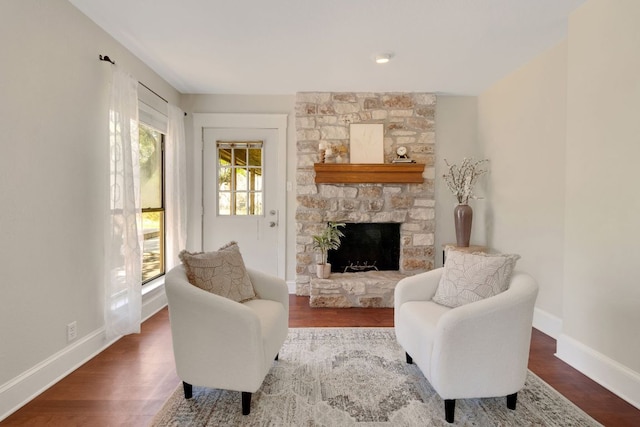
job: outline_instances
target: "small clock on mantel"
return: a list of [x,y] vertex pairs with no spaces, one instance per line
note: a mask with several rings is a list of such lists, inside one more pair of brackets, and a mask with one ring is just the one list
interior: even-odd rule
[[407,148],[404,146],[398,146],[396,149],[396,153],[397,157],[393,160],[393,163],[414,163],[414,161],[409,158],[407,154]]

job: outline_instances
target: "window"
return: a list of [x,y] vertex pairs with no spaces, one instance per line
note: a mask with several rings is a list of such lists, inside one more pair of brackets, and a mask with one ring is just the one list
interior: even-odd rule
[[263,215],[263,141],[239,141],[229,142],[217,141],[218,163],[218,215]]
[[140,161],[140,189],[142,213],[143,247],[142,280],[143,284],[164,274],[165,268],[164,184],[164,134],[140,122],[139,129]]

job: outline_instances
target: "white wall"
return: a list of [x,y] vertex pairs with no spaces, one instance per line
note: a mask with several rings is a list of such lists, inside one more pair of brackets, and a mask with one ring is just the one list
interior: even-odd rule
[[640,12],[640,2],[633,0],[590,0],[570,16],[569,26],[567,144],[564,297],[563,301],[564,331],[558,343],[558,355],[583,371],[586,371],[640,408],[640,340],[638,330],[640,323],[640,286],[636,269],[640,261],[639,232],[640,195],[638,174],[640,153]]
[[[564,42],[536,58],[525,66],[498,82],[478,97],[478,140],[484,157],[490,160],[490,173],[486,176],[488,197],[486,230],[487,244],[494,249],[506,253],[518,253],[521,257],[516,267],[528,272],[536,278],[540,287],[536,307],[556,319],[562,318],[562,286],[564,255],[565,144],[566,100],[566,43]],[[544,331],[556,336],[561,325]]]
[[[440,268],[443,264],[442,245],[456,242],[453,210],[457,204],[457,200],[441,177],[448,171],[445,161],[460,164],[463,158],[470,157],[479,160],[481,156],[477,142],[477,97],[452,96],[438,95],[436,106],[436,159],[435,163],[436,175],[435,197],[436,201],[435,265]],[[473,209],[471,244],[486,245],[485,229],[485,217],[486,199],[470,200],[469,204]],[[478,184],[477,191],[479,196],[484,196],[484,188]]]
[[[112,66],[97,59],[99,54],[108,54],[122,67],[177,105],[179,94],[65,0],[21,0],[0,2],[0,126],[1,132],[0,177],[0,396],[0,418],[102,346],[103,244],[103,221],[106,203],[108,161],[108,92]],[[77,320],[78,337],[71,346],[66,341],[66,324]]]
[[636,329],[640,322],[640,290],[634,269],[640,258],[636,238],[640,233],[636,212],[640,210],[637,173],[640,154],[640,25],[640,3],[634,0],[590,0],[570,16],[568,39],[500,81],[478,97],[478,142],[483,155],[492,160],[488,192],[487,237],[489,245],[499,250],[523,255],[517,266],[531,272],[541,285],[533,326],[558,337],[558,356],[634,405],[640,407],[640,343]]

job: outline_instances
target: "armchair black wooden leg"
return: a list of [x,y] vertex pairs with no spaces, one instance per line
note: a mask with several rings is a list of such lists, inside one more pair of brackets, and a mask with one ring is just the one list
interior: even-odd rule
[[453,423],[454,421],[455,403],[455,399],[445,399],[444,404],[445,402],[445,418],[448,423]]
[[252,393],[248,392],[241,392],[242,396],[242,414],[245,415],[249,415],[250,413],[250,408]]
[[192,398],[192,394],[193,386],[183,381],[183,387],[185,398],[188,399]]
[[276,361],[279,360],[279,353],[277,353],[274,360]]
[[507,396],[507,407],[512,410],[515,410],[516,408],[517,396],[517,392]]
[[409,364],[413,364],[413,360],[412,358],[409,354],[405,352],[406,356],[406,363]]

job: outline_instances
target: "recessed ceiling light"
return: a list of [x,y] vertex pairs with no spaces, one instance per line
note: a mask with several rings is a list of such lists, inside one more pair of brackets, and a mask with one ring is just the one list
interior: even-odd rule
[[389,62],[392,56],[393,55],[389,53],[385,53],[383,54],[379,54],[375,56],[375,62],[379,64],[384,64]]

